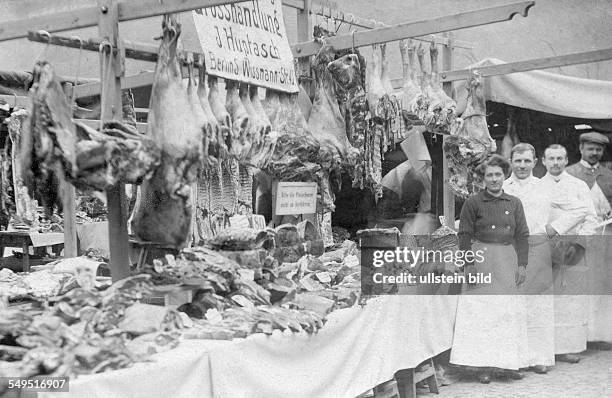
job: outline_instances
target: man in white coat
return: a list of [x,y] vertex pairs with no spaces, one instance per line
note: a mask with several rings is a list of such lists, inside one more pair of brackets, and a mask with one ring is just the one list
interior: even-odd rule
[[540,179],[534,177],[532,172],[537,160],[534,147],[526,143],[519,143],[512,148],[510,156],[512,174],[504,183],[503,188],[505,193],[518,197],[522,202],[530,234],[529,239],[529,262],[526,279],[521,289],[525,293],[531,295],[527,298],[528,306],[527,328],[528,338],[529,364],[535,373],[547,373],[547,367],[554,365],[555,357],[555,335],[552,264],[549,241],[546,232],[546,226],[549,222],[551,210],[551,199],[540,187]]
[[[589,296],[589,310],[588,335],[589,348],[604,350],[610,350],[612,345],[608,342],[612,342],[612,296],[609,296],[612,280],[610,269],[610,254],[612,250],[608,244],[612,235],[612,229],[609,225],[606,229],[606,236],[596,235],[587,238],[586,258],[591,276],[590,280],[593,294]],[[580,135],[580,146],[581,160],[573,165],[566,167],[568,173],[584,181],[589,187],[597,215],[598,222],[602,222],[610,217],[612,210],[610,203],[612,196],[612,170],[608,169],[600,164],[605,148],[609,144],[609,140],[605,135],[595,132],[588,132]]]
[[[580,235],[591,234],[596,223],[596,216],[595,209],[588,186],[584,181],[572,176],[565,171],[568,161],[566,149],[562,145],[555,144],[548,147],[544,153],[543,163],[547,170],[547,174],[540,180],[540,191],[549,193],[551,200],[551,211],[549,224],[545,226],[547,235],[551,238],[559,237],[565,235]],[[559,361],[575,363],[581,359],[577,354],[586,350],[589,301],[587,295],[566,295],[572,291],[584,291],[584,286],[579,286],[579,281],[584,280],[587,273],[585,261],[573,267],[566,267],[562,265],[554,271],[555,285],[554,309],[555,319],[555,353]]]

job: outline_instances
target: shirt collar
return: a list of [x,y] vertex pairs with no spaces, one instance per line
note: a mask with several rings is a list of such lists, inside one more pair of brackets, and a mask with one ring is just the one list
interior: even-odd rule
[[580,160],[580,164],[589,169],[598,169],[599,165],[599,162],[594,165],[589,164],[589,163],[582,159]]
[[532,182],[536,179],[532,174],[528,177],[524,179],[519,179],[513,172],[510,177],[506,181],[510,184],[516,184],[520,186],[524,186],[531,183]]
[[511,199],[509,195],[504,192],[499,196],[498,197],[491,195],[485,188],[481,193],[483,201],[507,200],[510,201]]
[[566,171],[564,169],[560,175],[556,176],[554,176],[547,172],[544,177],[554,181],[559,181],[565,179],[568,175]]

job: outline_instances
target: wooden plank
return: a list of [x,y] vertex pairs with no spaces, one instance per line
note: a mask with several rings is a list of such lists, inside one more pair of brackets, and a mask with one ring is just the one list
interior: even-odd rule
[[[76,192],[74,186],[71,184],[61,174],[60,179],[60,186],[63,210],[64,243],[64,258],[71,258],[77,256],[77,237],[76,214]],[[63,86],[65,94],[68,98],[72,97],[72,83],[64,83]]]
[[[100,125],[100,121],[99,120],[89,119],[76,119],[74,120],[82,123],[96,130],[99,130]],[[143,123],[137,122],[136,127],[139,133],[144,134],[146,133],[147,129],[147,123]]]
[[[448,226],[454,229],[455,211],[455,197],[447,181],[450,179],[450,174],[449,167],[443,144],[442,148],[443,164],[443,212]],[[451,31],[447,35],[449,43],[448,45],[443,47],[442,54],[442,68],[446,70],[453,70],[454,59],[453,55],[454,51],[453,44],[453,36]],[[443,89],[449,97],[452,97],[452,82],[443,82]],[[443,137],[443,141],[447,139],[447,137]]]
[[[144,72],[136,75],[125,77],[121,79],[121,88],[126,89],[147,86],[152,85],[154,76],[154,72]],[[101,83],[89,83],[81,85],[75,87],[76,98],[80,98],[99,95],[101,91]]]
[[[510,20],[517,14],[527,16],[529,8],[534,5],[536,1],[523,1],[506,5],[498,6],[426,20],[409,22],[387,27],[383,27],[366,31],[361,31],[346,35],[335,36],[325,41],[338,50],[350,48],[353,46],[353,40],[356,47],[389,42],[412,37],[417,37],[435,33],[439,33]],[[314,41],[299,43],[292,46],[292,50],[295,57],[301,57],[315,55],[322,45]]]
[[4,95],[0,95],[0,103],[4,102],[8,104],[12,107],[18,107],[25,108],[27,109],[30,103],[30,101],[29,97],[23,96]]
[[[491,76],[546,69],[572,65],[582,64],[596,62],[612,60],[612,48],[570,54],[558,56],[541,58],[529,60],[482,67],[477,69],[482,76]],[[469,77],[470,71],[466,69],[448,72],[442,72],[440,75],[442,82],[450,82],[458,80],[465,80]]]
[[[114,282],[128,277],[130,273],[129,244],[127,229],[127,205],[124,184],[119,184],[106,190],[108,215],[108,223],[111,275]],[[101,98],[101,118],[102,122],[110,120],[122,120],[121,87],[120,75],[122,68],[117,63],[117,56],[111,51],[102,51],[100,55],[102,91]],[[99,33],[101,38],[110,42],[115,48],[118,40],[118,6],[116,0],[98,0],[98,5],[102,10],[106,8],[107,12],[101,12],[99,16]]]
[[[89,6],[62,12],[49,12],[21,19],[5,21],[0,25],[0,42],[20,38],[27,37],[29,31],[44,30],[48,32],[55,32],[95,26],[98,22],[98,15],[104,6]],[[119,21],[126,21],[156,16],[171,13],[183,12],[195,9],[241,2],[246,0],[163,0],[152,0],[140,1],[126,0],[118,4]],[[51,3],[47,1],[42,1],[29,5],[33,11],[44,9],[48,9]],[[107,8],[106,13],[111,10]]]

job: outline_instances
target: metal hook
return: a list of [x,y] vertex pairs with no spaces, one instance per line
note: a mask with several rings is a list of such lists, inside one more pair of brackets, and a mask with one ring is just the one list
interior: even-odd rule
[[103,50],[106,46],[107,47],[109,48],[109,52],[112,51],[113,47],[112,43],[111,42],[107,40],[104,40],[100,43],[99,48],[99,52],[103,52]]
[[14,91],[13,93],[14,101],[13,108],[16,108],[17,107],[18,97],[16,93]]
[[46,56],[47,51],[50,45],[51,37],[50,33],[47,31],[43,30],[39,30],[37,33],[38,35],[46,37],[47,41],[45,46],[38,57],[39,61],[44,55]]
[[80,37],[76,36],[72,36],[71,39],[80,41],[79,42],[79,49],[77,59],[77,65],[75,73],[75,78],[71,95],[71,106],[75,106],[76,105],[75,100],[76,93],[76,89],[75,89],[78,84],[79,75],[81,66],[81,59],[83,47],[83,41]]
[[352,52],[355,53],[355,30],[352,30],[351,35],[352,33]]

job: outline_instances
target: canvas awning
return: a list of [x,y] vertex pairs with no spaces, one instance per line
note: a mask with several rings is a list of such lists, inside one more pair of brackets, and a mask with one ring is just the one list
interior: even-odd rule
[[[485,84],[485,95],[487,100],[547,113],[580,119],[590,119],[595,120],[612,119],[612,81],[607,81],[579,78],[543,71],[529,71],[489,77],[484,78]],[[462,113],[465,108],[467,97],[466,83],[462,82],[455,86],[458,112]],[[504,64],[501,60],[488,58],[470,66],[475,70],[484,66]]]

